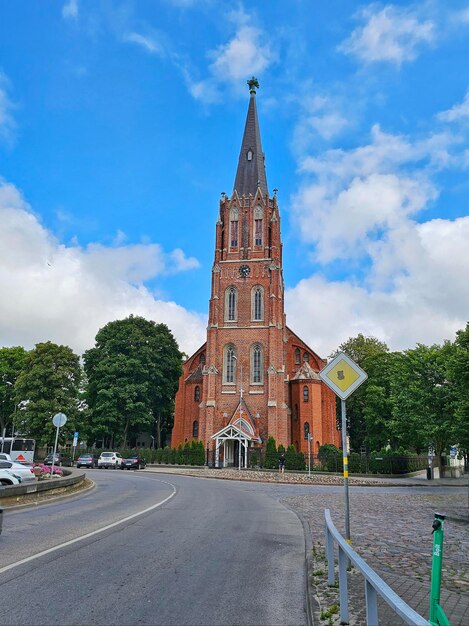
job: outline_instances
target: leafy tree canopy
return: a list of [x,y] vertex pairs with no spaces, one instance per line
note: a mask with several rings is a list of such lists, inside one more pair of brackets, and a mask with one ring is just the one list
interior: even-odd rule
[[[374,337],[366,337],[361,333],[354,337],[350,338],[340,345],[338,349],[332,356],[336,356],[339,352],[343,352],[353,359],[368,375],[368,380],[357,389],[347,400],[347,419],[351,448],[358,451],[362,445],[369,446],[367,424],[365,416],[365,410],[367,394],[367,386],[376,384],[380,385],[382,375],[378,373],[378,369],[374,363],[389,353],[387,345]],[[337,406],[337,416],[341,415],[340,402]]]
[[22,403],[22,410],[17,413],[18,419],[18,429],[21,433],[35,438],[39,445],[53,445],[56,430],[52,423],[52,417],[59,412],[65,413],[68,419],[66,425],[60,429],[60,439],[62,443],[71,438],[76,427],[78,414],[78,392],[80,384],[81,370],[78,356],[67,346],[58,345],[51,342],[37,344],[35,348],[27,354],[23,369],[19,375],[15,386],[16,400]]
[[6,347],[0,348],[0,437],[5,427],[8,436],[11,434],[10,427],[13,428],[14,415],[17,409],[15,398],[15,386],[17,378],[23,368],[27,354],[26,350],[22,347]]
[[94,438],[126,445],[128,440],[143,431],[151,432],[157,418],[164,429],[169,430],[172,426],[173,401],[182,367],[182,355],[171,332],[165,324],[158,324],[137,316],[131,316],[125,319],[110,322],[99,331],[96,337],[96,346],[84,354],[84,366],[88,381],[87,399],[91,414]]

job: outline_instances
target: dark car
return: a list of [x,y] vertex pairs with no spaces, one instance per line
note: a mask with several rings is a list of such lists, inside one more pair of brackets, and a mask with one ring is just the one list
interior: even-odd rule
[[125,458],[124,458],[122,462],[121,469],[144,469],[146,465],[145,460],[138,455],[131,455]]
[[96,455],[90,454],[81,454],[78,458],[76,462],[76,467],[78,468],[83,467],[96,468],[98,464]]
[[[61,466],[69,466],[69,467],[73,466],[73,462],[72,458],[65,454],[60,452],[55,454],[54,465]],[[49,453],[44,460],[44,465],[52,465],[53,461],[53,453]]]

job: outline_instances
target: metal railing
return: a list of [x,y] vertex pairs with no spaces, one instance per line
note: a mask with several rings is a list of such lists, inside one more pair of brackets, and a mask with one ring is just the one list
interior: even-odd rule
[[429,622],[406,603],[382,579],[351,547],[342,536],[332,522],[329,509],[325,509],[326,552],[328,564],[328,584],[332,587],[335,583],[334,540],[338,543],[339,555],[338,561],[339,569],[340,619],[342,624],[349,624],[347,567],[349,559],[363,576],[365,581],[366,620],[367,626],[375,626],[379,625],[378,612],[378,594],[390,606],[392,610],[411,626],[431,626]]

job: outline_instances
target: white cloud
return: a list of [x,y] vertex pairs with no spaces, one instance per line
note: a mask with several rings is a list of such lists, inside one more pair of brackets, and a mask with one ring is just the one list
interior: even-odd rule
[[173,302],[155,299],[143,282],[160,274],[186,270],[198,266],[197,260],[185,256],[182,250],[176,249],[168,254],[157,244],[142,244],[114,247],[92,244],[85,248],[60,243],[39,221],[16,188],[3,182],[0,186],[0,249],[9,252],[0,256],[0,335],[4,344],[31,347],[37,342],[49,340],[69,345],[79,353],[92,346],[97,331],[109,321],[125,317],[132,313],[167,324],[185,352],[192,353],[205,339],[206,317],[187,310]]
[[124,35],[123,39],[128,42],[137,44],[148,52],[154,54],[163,54],[163,49],[154,37],[146,35],[146,36],[136,32],[131,32]]
[[251,73],[255,74],[264,70],[272,61],[274,56],[269,44],[261,45],[259,42],[263,40],[262,33],[260,29],[247,25],[243,25],[228,43],[220,46],[217,50],[210,53],[210,57],[214,60],[209,67],[212,72],[219,80],[227,80],[238,81],[244,78]]
[[352,280],[330,281],[318,273],[301,281],[293,288],[286,291],[287,323],[322,356],[328,356],[345,340],[360,333],[378,338],[386,342],[391,349],[400,350],[414,347],[417,342],[427,344],[440,343],[446,339],[453,340],[457,330],[464,328],[468,319],[469,303],[469,256],[466,251],[469,234],[469,217],[454,220],[433,220],[424,224],[408,223],[393,233],[389,242],[382,242],[374,254],[373,263],[393,277],[392,286],[385,289],[356,283]]
[[262,44],[265,40],[264,34],[259,28],[246,24],[247,16],[242,12],[241,16],[236,13],[236,19],[241,22],[234,36],[225,44],[220,45],[217,49],[209,52],[208,57],[211,61],[209,68],[210,78],[195,82],[186,74],[190,92],[194,98],[206,103],[217,102],[221,97],[221,90],[227,83],[236,89],[251,75],[260,73],[269,67],[276,59],[276,54],[268,42]]
[[339,48],[344,53],[354,55],[365,63],[382,62],[389,62],[399,65],[403,62],[416,59],[418,47],[423,44],[430,44],[435,38],[435,28],[433,23],[429,21],[421,21],[411,9],[402,9],[392,5],[388,5],[381,9],[373,4],[359,12],[359,16],[366,21],[364,25],[355,29],[347,40],[343,42]]
[[355,177],[346,188],[331,196],[327,187],[321,184],[304,187],[294,199],[293,210],[297,218],[303,239],[316,244],[315,258],[323,264],[337,259],[358,258],[369,253],[368,246],[385,232],[393,228],[408,216],[420,211],[435,193],[428,181],[375,173],[363,178]]
[[[438,190],[433,182],[433,175],[445,168],[464,165],[464,144],[460,136],[447,132],[434,132],[414,140],[409,136],[387,134],[376,124],[371,131],[371,142],[353,149],[327,150],[316,156],[304,156],[300,162],[303,184],[292,198],[291,208],[294,225],[310,257],[323,272],[317,271],[285,293],[289,325],[323,355],[328,355],[343,341],[360,332],[385,340],[392,349],[403,349],[414,346],[416,342],[431,343],[454,338],[454,333],[465,326],[469,309],[469,256],[467,252],[469,217],[454,220],[438,219],[422,221],[422,213],[438,198]],[[346,277],[342,281],[326,279],[329,269]]]
[[314,157],[305,157],[301,163],[301,170],[305,175],[314,175],[314,181],[305,182],[292,200],[292,214],[304,242],[315,244],[314,258],[321,263],[328,263],[336,259],[357,258],[370,255],[370,247],[374,241],[386,238],[389,232],[416,215],[437,197],[437,191],[431,180],[430,172],[446,166],[452,159],[448,151],[451,145],[460,140],[449,134],[434,134],[412,143],[409,138],[385,133],[376,125],[371,129],[371,143],[350,150],[334,149]]
[[463,102],[459,104],[455,104],[451,109],[441,112],[437,115],[438,119],[444,122],[453,122],[458,121],[465,120],[469,119],[469,89],[465,95]]
[[73,19],[73,20],[77,19],[79,7],[78,6],[78,0],[70,0],[65,4],[63,5],[62,10],[62,17],[65,19]]
[[7,93],[9,82],[6,76],[0,70],[0,138],[3,138],[8,141],[12,139],[15,127],[15,123],[11,114],[12,104]]

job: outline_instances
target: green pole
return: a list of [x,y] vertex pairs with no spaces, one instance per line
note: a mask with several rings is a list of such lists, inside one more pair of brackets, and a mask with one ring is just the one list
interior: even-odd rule
[[434,520],[432,525],[433,529],[433,542],[432,563],[431,578],[430,605],[429,620],[432,626],[451,626],[440,604],[441,572],[442,568],[443,554],[444,526],[445,515],[434,513]]

